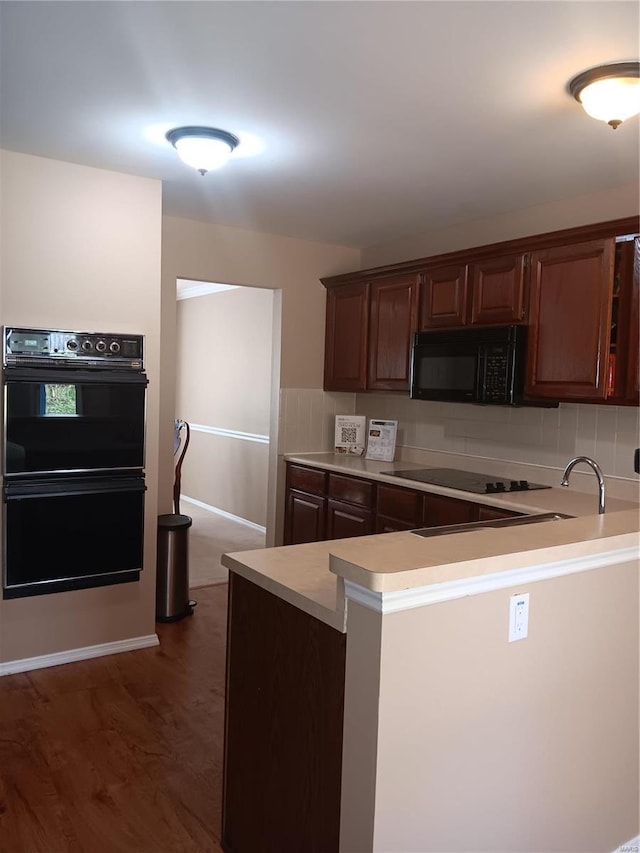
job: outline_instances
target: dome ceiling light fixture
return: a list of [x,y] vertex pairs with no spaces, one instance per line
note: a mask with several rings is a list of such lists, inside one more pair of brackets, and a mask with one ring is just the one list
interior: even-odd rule
[[226,163],[240,141],[237,137],[226,131],[214,128],[198,126],[186,126],[172,129],[166,133],[166,139],[173,145],[182,161],[193,167],[203,176],[209,171],[220,168]]
[[614,130],[625,120],[640,112],[640,61],[627,61],[607,64],[587,70],[573,78],[568,85],[569,91],[582,106],[591,117],[607,122]]

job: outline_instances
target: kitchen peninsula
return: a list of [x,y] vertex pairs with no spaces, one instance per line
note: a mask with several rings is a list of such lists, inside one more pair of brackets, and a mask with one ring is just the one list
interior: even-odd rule
[[[292,849],[328,853],[469,850],[611,850],[638,835],[638,506],[632,502],[610,498],[606,515],[598,515],[595,495],[552,488],[511,495],[476,496],[475,501],[514,513],[558,512],[577,517],[499,529],[486,528],[427,539],[405,531],[225,555],[223,562],[230,570],[230,595],[223,843],[233,853]],[[399,481],[382,472],[385,464],[320,455],[288,457],[291,463],[347,470],[373,482]],[[528,638],[508,642],[509,600],[514,593],[530,593]],[[426,491],[460,499],[460,493],[430,485]]]

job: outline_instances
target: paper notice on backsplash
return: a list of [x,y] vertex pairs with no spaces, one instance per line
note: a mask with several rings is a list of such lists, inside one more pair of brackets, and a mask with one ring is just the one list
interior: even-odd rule
[[384,461],[393,461],[395,454],[397,430],[398,420],[372,420],[369,421],[367,441],[367,450],[365,458],[373,460]]
[[366,416],[342,415],[337,415],[335,419],[335,453],[362,456],[364,452],[365,448]]

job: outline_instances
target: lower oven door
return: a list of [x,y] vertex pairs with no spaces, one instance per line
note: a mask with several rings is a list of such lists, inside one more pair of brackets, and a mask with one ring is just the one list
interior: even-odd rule
[[139,580],[143,560],[144,476],[114,476],[109,478],[64,477],[6,483],[4,489],[4,562],[3,597],[7,599]]

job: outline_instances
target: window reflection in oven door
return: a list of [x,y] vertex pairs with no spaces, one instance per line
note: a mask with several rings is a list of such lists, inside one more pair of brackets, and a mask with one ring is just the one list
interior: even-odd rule
[[139,580],[143,554],[144,477],[121,476],[108,478],[56,477],[4,483],[4,599]]
[[44,473],[83,472],[142,469],[144,465],[145,402],[147,379],[143,373],[124,371],[16,368],[6,368],[4,374],[5,398],[5,426],[4,473],[8,478],[37,476]]

